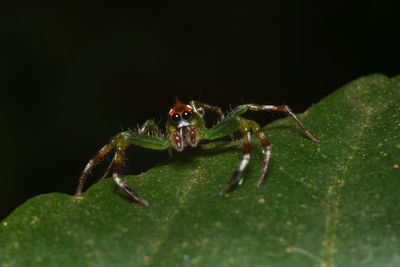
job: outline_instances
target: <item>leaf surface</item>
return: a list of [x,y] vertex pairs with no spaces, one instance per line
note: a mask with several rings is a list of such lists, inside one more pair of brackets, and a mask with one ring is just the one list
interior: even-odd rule
[[390,79],[381,75],[371,75],[352,82],[327,97],[300,116],[308,129],[323,141],[317,145],[305,137],[290,118],[281,119],[263,128],[273,147],[273,154],[265,185],[261,190],[255,187],[262,164],[261,150],[257,141],[253,142],[251,161],[246,172],[245,183],[225,197],[219,197],[218,193],[226,184],[241,158],[240,142],[216,142],[178,153],[171,159],[139,176],[126,176],[125,181],[150,203],[150,208],[143,208],[129,201],[110,179],[94,185],[80,198],[58,193],[40,195],[29,200],[0,223],[0,262],[5,266],[182,266],[190,265],[205,266],[400,266],[400,76]]

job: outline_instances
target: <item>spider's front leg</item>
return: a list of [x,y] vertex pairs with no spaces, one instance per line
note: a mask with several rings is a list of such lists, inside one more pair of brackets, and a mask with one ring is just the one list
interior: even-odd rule
[[[162,138],[163,135],[162,134],[156,123],[152,120],[147,120],[138,130],[138,134],[157,136],[155,137]],[[110,172],[113,166],[114,160],[112,160],[109,164],[106,170],[99,180],[97,181],[99,182],[105,179]]]
[[123,143],[125,142],[120,142],[117,146],[113,161],[113,168],[114,166],[113,174],[112,176],[115,182],[122,190],[126,192],[131,199],[136,202],[145,207],[149,206],[148,205],[148,202],[143,199],[140,198],[136,192],[135,192],[124,183],[121,176],[121,168],[123,163],[125,148],[128,146]]
[[262,167],[259,179],[257,183],[257,187],[260,187],[264,182],[271,156],[271,147],[269,142],[266,138],[259,124],[254,121],[245,119],[240,117],[234,117],[236,118],[231,118],[214,127],[209,130],[206,136],[209,139],[219,138],[223,136],[230,135],[239,130],[241,131],[243,136],[242,143],[243,150],[242,159],[238,167],[233,174],[227,185],[220,193],[221,197],[243,183],[243,173],[247,166],[250,160],[251,137],[251,133],[254,133],[259,140],[261,144],[262,148],[262,153],[264,154],[263,167]]
[[263,185],[269,164],[272,153],[271,145],[265,136],[259,124],[254,121],[248,120],[250,121],[248,121],[251,127],[252,131],[260,141],[262,148],[262,152],[264,156],[263,165],[257,185],[259,188]]
[[124,159],[124,153],[127,146],[134,145],[149,149],[158,150],[164,150],[171,147],[171,142],[169,138],[165,139],[161,138],[127,131],[118,134],[111,139],[110,143],[103,147],[87,165],[84,170],[80,178],[78,186],[75,195],[80,195],[82,192],[84,180],[85,180],[91,168],[106,154],[113,149],[115,149],[115,155],[110,165],[113,170],[113,174],[112,176],[115,182],[122,190],[126,192],[131,199],[146,208],[148,205],[147,201],[139,197],[137,193],[125,184],[122,179],[121,171]]
[[261,186],[264,181],[271,155],[271,147],[260,127],[256,122],[242,118],[238,116],[236,117],[232,117],[225,120],[213,127],[207,130],[205,134],[205,139],[212,140],[232,135],[234,133],[240,130],[242,132],[243,138],[242,144],[243,150],[242,159],[239,165],[233,174],[227,185],[220,193],[221,197],[243,183],[243,173],[249,162],[250,158],[251,132],[253,132],[260,142],[263,148],[264,159],[264,163],[257,186]]
[[134,145],[149,149],[158,150],[165,150],[171,147],[171,142],[169,138],[164,139],[160,137],[157,137],[129,132],[123,132],[115,137],[117,140],[116,151],[113,162],[114,169],[113,172],[113,178],[117,185],[124,191],[125,191],[132,200],[145,207],[148,207],[148,202],[140,198],[137,193],[126,185],[123,181],[121,175],[121,169],[123,162],[125,148],[131,145]]
[[243,152],[242,159],[238,167],[234,172],[232,176],[227,185],[220,193],[221,197],[227,193],[243,183],[243,179],[244,179],[242,175],[250,160],[251,135],[249,125],[245,119],[240,118],[239,121],[240,128],[243,135],[242,145],[243,147]]

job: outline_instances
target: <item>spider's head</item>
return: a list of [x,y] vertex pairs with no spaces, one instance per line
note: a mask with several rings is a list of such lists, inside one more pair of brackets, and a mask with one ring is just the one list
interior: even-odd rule
[[179,102],[178,102],[170,109],[169,114],[169,121],[178,129],[189,126],[191,121],[193,117],[193,107],[189,105]]
[[196,111],[195,107],[191,105],[185,104],[179,101],[177,101],[175,105],[169,110],[168,120],[166,124],[166,128],[168,135],[172,142],[173,147],[178,151],[182,151],[185,147],[189,145],[195,147],[199,140],[199,133],[197,127],[201,121],[201,118]]

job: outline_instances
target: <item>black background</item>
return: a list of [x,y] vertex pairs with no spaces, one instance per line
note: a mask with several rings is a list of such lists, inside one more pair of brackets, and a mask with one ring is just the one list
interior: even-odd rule
[[[80,172],[92,155],[116,133],[128,127],[132,128],[150,118],[156,119],[162,127],[168,111],[176,96],[184,100],[196,99],[221,107],[226,111],[240,103],[288,104],[297,112],[301,112],[334,90],[357,77],[377,72],[392,76],[400,73],[399,59],[400,34],[399,3],[387,1],[334,2],[318,1],[264,1],[260,4],[245,2],[238,4],[232,3],[194,1],[167,3],[148,2],[139,4],[114,1],[90,6],[74,6],[70,4],[46,6],[18,3],[0,5],[0,137],[1,142],[0,219],[29,197],[48,192],[73,193]],[[136,151],[131,153],[129,165],[134,165],[132,172],[142,171],[154,164],[165,154]],[[280,116],[276,114],[253,114],[263,124]]]

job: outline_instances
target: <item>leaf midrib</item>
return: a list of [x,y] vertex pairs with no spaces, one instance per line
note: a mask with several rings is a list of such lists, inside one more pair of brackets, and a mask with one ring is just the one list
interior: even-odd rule
[[[345,184],[345,178],[352,163],[355,155],[361,148],[366,147],[363,143],[366,143],[365,138],[368,127],[364,125],[371,125],[371,119],[379,113],[383,112],[387,109],[386,105],[379,105],[380,108],[374,109],[359,100],[360,95],[349,95],[353,106],[356,107],[363,107],[363,110],[359,110],[358,114],[366,114],[361,119],[357,125],[359,125],[357,134],[353,134],[352,137],[348,143],[352,153],[345,154],[344,157],[336,157],[344,159],[340,165],[342,166],[336,175],[330,176],[331,183],[328,187],[326,200],[328,204],[326,217],[325,220],[325,226],[326,232],[322,241],[322,258],[324,261],[319,265],[322,267],[328,267],[335,266],[334,256],[338,251],[336,244],[336,238],[335,234],[338,229],[338,223],[341,212],[339,209],[341,198],[340,190]],[[351,93],[356,94],[355,89]]]

